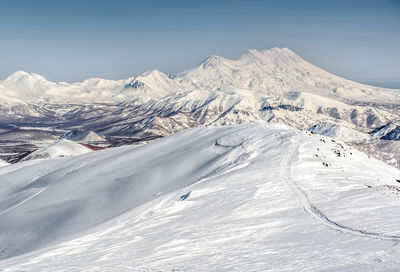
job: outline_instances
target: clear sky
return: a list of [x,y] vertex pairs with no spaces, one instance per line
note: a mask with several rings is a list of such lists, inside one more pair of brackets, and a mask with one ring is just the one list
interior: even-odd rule
[[14,71],[21,70],[38,73],[53,81],[78,81],[91,77],[116,79],[137,75],[152,68],[173,74],[194,66],[211,54],[236,59],[249,48],[266,49],[273,47],[287,47],[308,61],[336,74],[361,82],[385,87],[400,88],[400,0],[352,1],[348,0],[314,1],[287,0],[265,1],[258,0],[202,1],[151,0],[131,1],[112,0],[106,1],[64,0],[0,0],[0,78],[4,78]]

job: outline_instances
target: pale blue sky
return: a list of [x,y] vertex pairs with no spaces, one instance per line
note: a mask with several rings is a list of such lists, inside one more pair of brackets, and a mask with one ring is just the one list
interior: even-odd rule
[[297,1],[293,0],[267,1],[250,0],[246,1],[178,1],[174,0],[164,1],[149,0],[143,1],[108,1],[2,0],[0,6],[0,79],[17,70],[39,73],[53,81],[79,81],[89,77],[100,77],[114,79],[137,75],[151,68],[174,74],[194,66],[209,55],[218,55],[229,58],[237,58],[249,48],[266,49],[277,46],[289,48],[305,59],[333,73],[364,83],[395,88],[400,88],[400,0],[360,1]]

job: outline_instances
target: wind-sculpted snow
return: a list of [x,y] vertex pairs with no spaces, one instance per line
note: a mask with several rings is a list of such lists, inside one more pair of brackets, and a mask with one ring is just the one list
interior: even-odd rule
[[5,271],[25,270],[34,271],[208,271],[316,271],[322,268],[327,271],[394,270],[399,266],[400,247],[399,246],[400,171],[330,138],[260,121],[229,127],[211,127],[190,129],[139,147],[125,146],[61,159],[21,163],[0,168],[0,243],[3,247],[0,268]]

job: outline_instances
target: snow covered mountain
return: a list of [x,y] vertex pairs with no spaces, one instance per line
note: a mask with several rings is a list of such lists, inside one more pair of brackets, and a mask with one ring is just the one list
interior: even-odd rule
[[400,171],[330,138],[296,130],[279,124],[270,124],[261,121],[228,127],[205,127],[190,129],[139,147],[125,146],[66,158],[23,162],[0,169],[0,257],[0,269],[6,271],[266,271],[314,271],[322,268],[327,271],[394,270],[399,267],[400,246],[399,215]]
[[[203,125],[223,125],[236,124],[256,120],[262,120],[287,124],[294,127],[305,130],[319,123],[331,123],[366,133],[400,119],[400,90],[387,89],[364,85],[347,80],[327,72],[307,62],[288,49],[273,48],[265,51],[250,50],[236,61],[217,56],[211,56],[197,66],[175,76],[152,70],[135,77],[120,80],[90,79],[72,84],[50,82],[38,75],[18,72],[0,82],[0,122],[17,126],[37,123],[67,131],[79,129],[90,130],[108,137],[147,139],[152,139],[167,135],[188,128]],[[398,133],[393,133],[387,140],[396,140]],[[400,158],[394,165],[400,166]]]
[[309,129],[309,131],[318,134],[326,136],[345,142],[361,141],[365,140],[369,140],[372,138],[370,134],[360,132],[353,129],[330,123],[320,123],[316,125],[315,125]]
[[33,152],[21,160],[23,161],[41,159],[51,159],[78,155],[90,152],[92,151],[89,148],[69,140],[65,139],[62,139],[46,147],[39,148],[39,149]]
[[330,137],[339,140],[357,148],[357,149],[366,153],[389,164],[400,168],[400,141],[396,140],[396,127],[389,123],[386,125],[367,133],[360,132],[354,129],[348,128],[341,125],[323,122],[315,125],[309,129],[310,132]]
[[396,124],[391,122],[387,124],[374,130],[371,133],[374,137],[386,140],[400,140],[400,124]]
[[82,130],[73,130],[61,136],[61,139],[65,139],[76,142],[83,143],[91,144],[92,143],[106,142],[106,139],[105,139],[99,135],[92,131]]

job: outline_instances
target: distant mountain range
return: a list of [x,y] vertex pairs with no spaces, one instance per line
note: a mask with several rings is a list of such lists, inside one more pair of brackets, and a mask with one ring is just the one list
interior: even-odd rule
[[400,90],[380,88],[361,84],[331,74],[307,62],[287,48],[275,48],[263,51],[250,50],[237,60],[231,60],[216,56],[211,56],[194,68],[175,75],[166,74],[156,70],[148,71],[139,76],[120,80],[110,80],[95,78],[71,84],[63,82],[51,82],[39,75],[18,71],[0,82],[0,120],[6,133],[9,125],[14,127],[31,126],[34,131],[38,125],[65,132],[72,130],[90,130],[109,138],[133,138],[139,140],[151,139],[167,135],[187,128],[199,126],[236,124],[260,119],[270,122],[279,122],[301,129],[306,129],[319,124],[334,124],[376,136],[367,141],[365,136],[355,142],[368,142],[360,145],[360,150],[365,145],[389,145],[394,153],[384,158],[377,148],[373,148],[372,154],[399,168],[400,160],[396,155],[400,150],[399,140],[400,122]]

